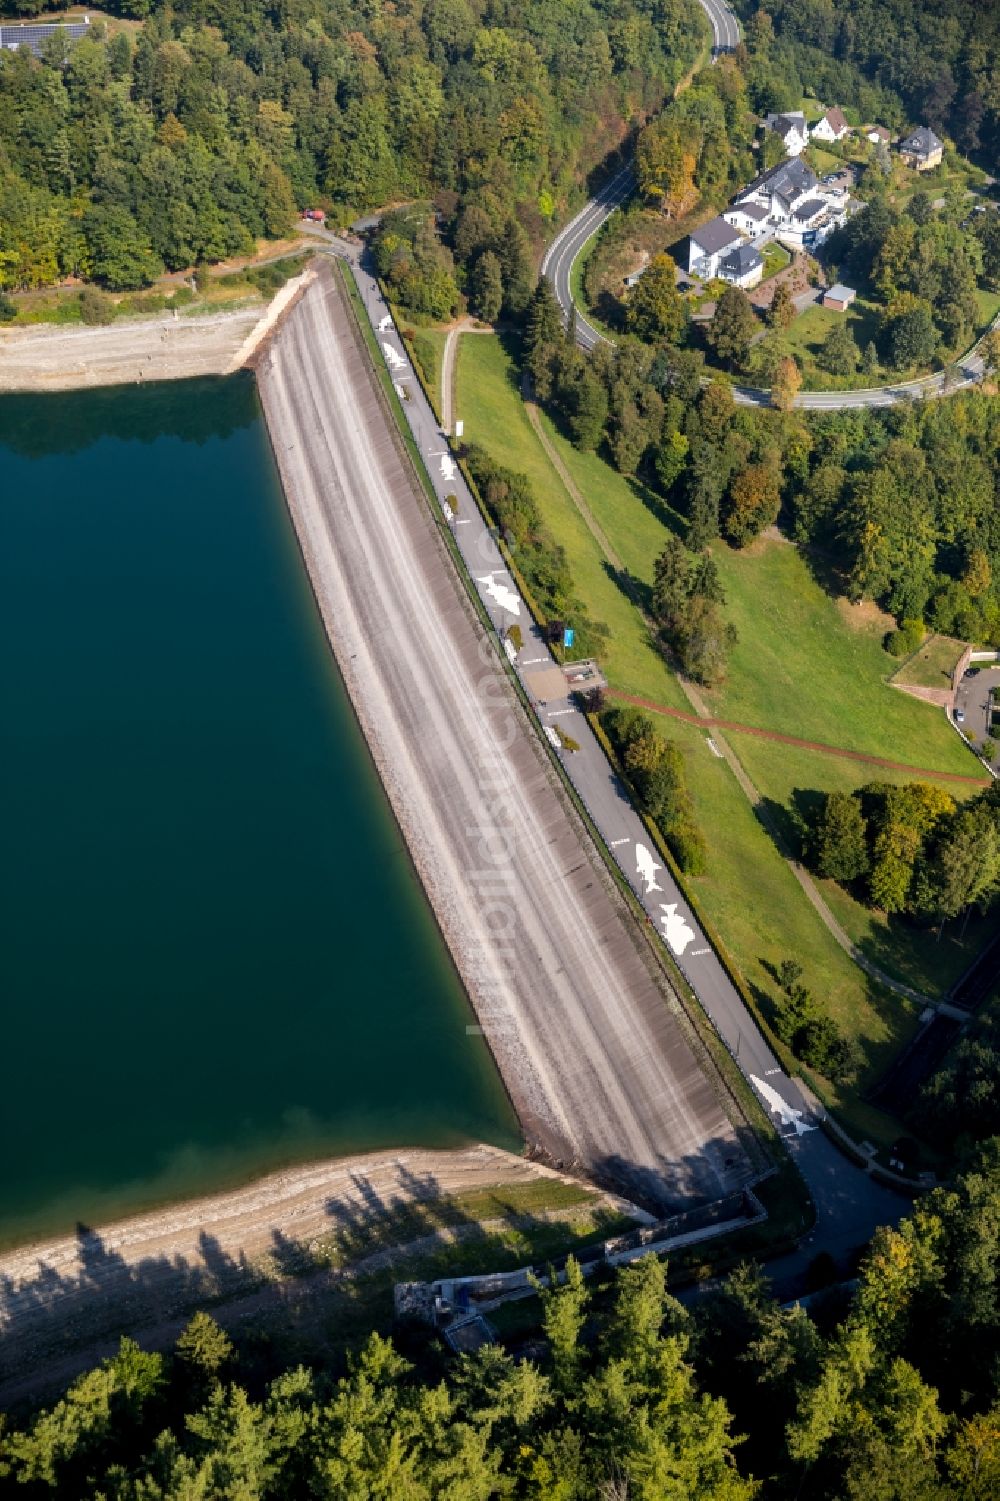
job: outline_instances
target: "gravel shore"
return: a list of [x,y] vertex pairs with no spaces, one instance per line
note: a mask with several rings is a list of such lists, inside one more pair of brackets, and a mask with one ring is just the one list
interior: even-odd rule
[[232,373],[247,363],[296,295],[313,277],[308,269],[284,285],[268,304],[187,316],[167,314],[153,319],[123,320],[104,327],[65,327],[41,325],[0,330],[0,392],[51,392]]

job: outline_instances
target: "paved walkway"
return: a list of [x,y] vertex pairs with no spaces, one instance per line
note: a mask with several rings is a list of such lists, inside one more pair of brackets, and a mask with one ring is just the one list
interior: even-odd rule
[[[694,712],[689,714],[640,697],[610,690],[612,697],[716,731],[712,743],[729,766],[742,791],[770,833],[776,847],[829,933],[860,969],[889,990],[925,1006],[938,1003],[896,979],[870,961],[841,928],[805,867],[789,853],[762,797],[733,747],[718,731],[726,728],[818,751],[848,756],[853,753],[713,717],[695,684],[677,672],[676,677]],[[537,408],[522,386],[522,392],[531,425],[566,490],[607,561],[626,577],[628,573],[547,435]],[[874,757],[859,755],[856,759],[905,771],[914,769]],[[944,778],[982,785],[984,779],[944,773]],[[634,604],[653,635],[657,627],[635,598]]]
[[[841,1153],[816,1126],[819,1109],[781,1067],[670,873],[653,859],[647,831],[603,753],[586,719],[568,698],[533,708],[547,741],[558,740],[557,727],[569,732],[580,748],[574,753],[552,748],[606,846],[721,1039],[757,1095],[806,1180],[817,1209],[816,1244],[838,1252],[866,1241],[877,1224],[897,1222],[908,1202],[878,1184]],[[481,601],[498,636],[504,637],[512,615],[522,623],[524,643],[519,653],[507,639],[505,647],[522,682],[524,669],[553,659],[533,621],[460,473],[446,480],[439,454],[448,448],[421,390],[411,387],[402,412],[425,459],[439,505],[452,493],[459,493],[460,510],[453,523],[455,541],[476,584]],[[333,252],[350,261],[372,326],[377,329],[388,313],[376,283],[353,247],[328,237]],[[388,364],[387,343],[396,357],[405,357],[398,335],[386,322],[378,337]]]

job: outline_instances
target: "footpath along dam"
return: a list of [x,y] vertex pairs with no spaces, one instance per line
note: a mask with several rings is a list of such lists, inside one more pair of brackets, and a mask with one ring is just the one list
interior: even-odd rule
[[[385,408],[339,278],[325,262],[257,363],[260,393],[284,489],[329,638],[402,830],[531,1145],[562,1164],[665,1209],[717,1198],[746,1183],[754,1173],[715,1070],[687,1032],[674,998],[568,800],[467,598]],[[391,943],[392,913],[385,913],[385,941]]]

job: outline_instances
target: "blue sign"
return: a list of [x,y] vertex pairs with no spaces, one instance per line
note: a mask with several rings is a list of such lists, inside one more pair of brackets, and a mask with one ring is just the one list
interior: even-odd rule
[[565,627],[563,634],[563,644],[564,648],[571,648],[575,640],[575,630],[571,628]]

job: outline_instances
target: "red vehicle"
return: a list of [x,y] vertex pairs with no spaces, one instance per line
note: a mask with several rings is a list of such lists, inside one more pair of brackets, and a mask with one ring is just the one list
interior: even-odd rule
[[310,209],[303,211],[302,217],[307,220],[314,222],[321,223],[325,222],[325,212],[320,209]]

